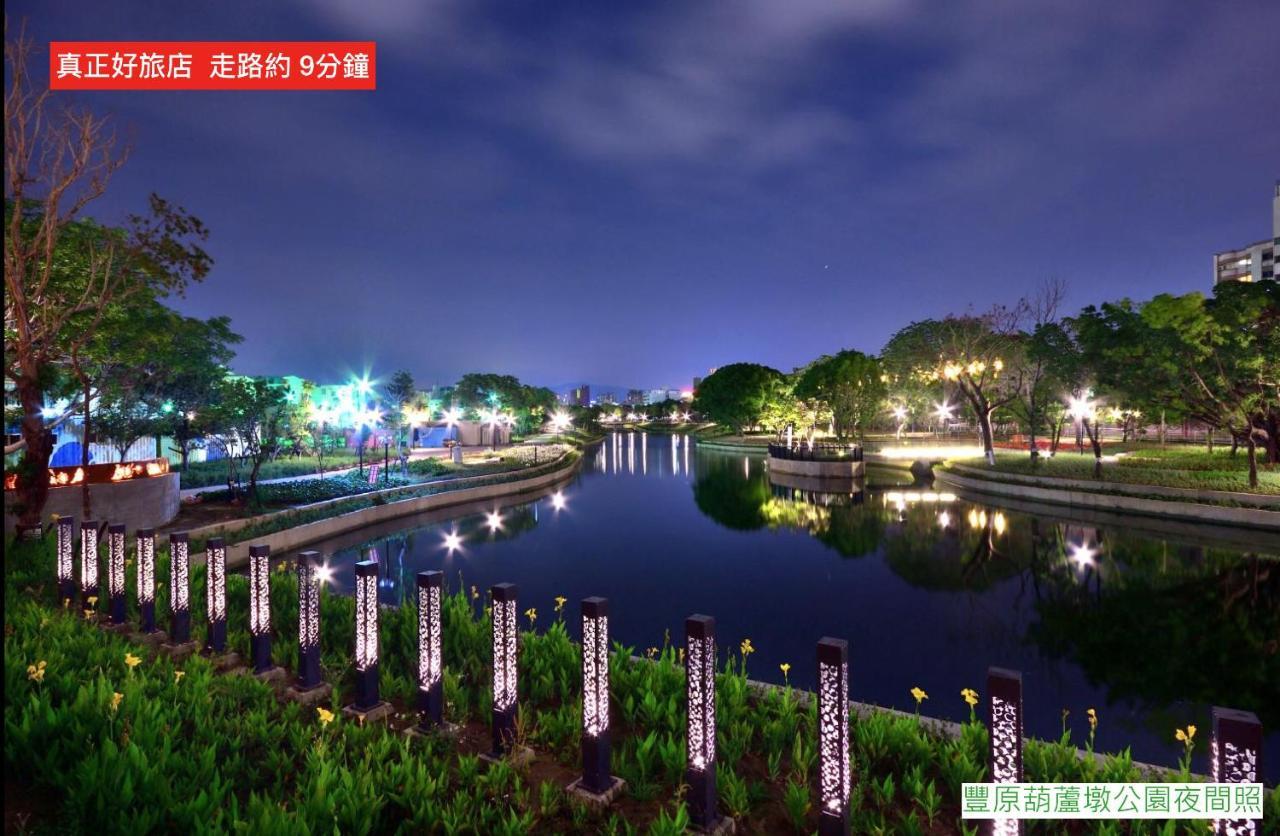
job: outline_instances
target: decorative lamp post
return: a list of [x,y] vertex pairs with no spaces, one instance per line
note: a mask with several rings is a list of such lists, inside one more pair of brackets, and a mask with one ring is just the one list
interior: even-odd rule
[[491,587],[492,642],[493,646],[492,719],[493,757],[501,757],[510,753],[514,739],[518,697],[518,674],[517,663],[518,641],[517,606],[517,585],[509,583],[501,583]]
[[206,545],[206,606],[208,625],[206,648],[210,653],[224,653],[226,649],[227,630],[226,617],[226,587],[225,568],[226,550],[223,538],[210,538]]
[[355,566],[356,585],[355,660],[357,675],[355,709],[359,712],[366,712],[380,706],[378,651],[379,632],[378,627],[377,561],[360,561]]
[[[1020,672],[994,667],[988,669],[987,685],[990,723],[989,746],[989,773],[991,782],[997,784],[1020,783],[1023,779],[1023,725],[1022,676]],[[1018,819],[993,819],[986,822],[987,832],[995,836],[1014,836],[1023,832],[1022,822]]]
[[270,579],[270,550],[268,545],[252,545],[249,550],[250,612],[250,638],[252,667],[255,674],[266,673],[274,667],[271,658]]
[[298,554],[296,566],[299,592],[298,609],[299,613],[298,646],[299,659],[297,681],[295,687],[297,691],[309,691],[322,686],[320,662],[319,578],[320,553],[316,551],[305,551]]
[[57,565],[56,569],[59,601],[63,607],[69,607],[75,595],[74,562],[74,530],[75,522],[73,517],[58,517],[56,528]]
[[443,571],[424,571],[417,574],[418,631],[418,707],[420,712],[419,727],[424,730],[440,727],[443,721],[442,613]]
[[150,528],[143,528],[136,531],[136,579],[137,595],[140,612],[141,631],[145,634],[154,634],[156,630],[155,607],[155,531]]
[[851,773],[849,745],[848,698],[848,645],[846,641],[825,636],[818,642],[817,650],[819,746],[820,766],[820,801],[819,836],[847,836],[850,831],[848,808],[851,788]]
[[588,597],[581,601],[583,697],[582,776],[577,785],[590,793],[601,795],[611,790],[619,780],[611,775],[610,699],[609,680],[609,633],[608,600],[600,597]]
[[98,597],[99,587],[99,564],[98,555],[100,526],[96,520],[84,520],[81,524],[81,564],[80,579],[82,608],[87,612],[94,610],[94,604],[89,599]]
[[108,528],[108,577],[109,615],[111,624],[116,626],[125,624],[125,542],[126,528],[124,524],[114,524]]
[[181,645],[190,641],[190,593],[189,573],[190,573],[188,536],[186,532],[175,532],[169,536],[170,554],[170,608],[171,612],[170,641],[172,645]]
[[713,616],[693,615],[686,619],[687,755],[685,782],[689,788],[688,799],[690,818],[694,825],[708,831],[713,830],[720,818],[717,808],[715,686],[716,663],[715,622]]
[[[1216,707],[1212,708],[1211,778],[1214,783],[1261,783],[1263,772],[1262,757],[1263,727],[1254,713]],[[1262,820],[1215,820],[1214,829],[1215,834],[1256,834],[1262,832]],[[1257,797],[1260,804],[1262,794],[1259,786]]]

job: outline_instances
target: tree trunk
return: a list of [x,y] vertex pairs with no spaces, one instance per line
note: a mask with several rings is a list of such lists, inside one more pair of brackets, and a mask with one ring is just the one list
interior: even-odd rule
[[1256,456],[1256,442],[1251,431],[1246,436],[1245,441],[1246,445],[1249,469],[1249,484],[1250,488],[1256,489],[1258,485],[1257,463]]
[[26,443],[19,468],[16,487],[16,495],[20,525],[35,525],[40,523],[49,492],[49,482],[48,469],[52,448],[45,430],[43,417],[44,393],[34,376],[29,377],[24,375],[16,381],[16,387],[23,412],[20,428],[23,439]]
[[87,469],[90,463],[89,442],[91,427],[90,394],[90,383],[87,376],[81,375],[81,379],[83,387],[83,416],[81,456],[81,464],[84,471],[84,478],[82,482],[82,509],[83,519],[91,519],[91,494]]
[[1163,408],[1160,413],[1159,436],[1159,442],[1162,447],[1166,444],[1166,413]]
[[1103,475],[1102,458],[1102,448],[1100,442],[1100,433],[1096,421],[1092,426],[1087,419],[1082,421],[1082,423],[1085,433],[1089,438],[1090,444],[1095,456],[1094,473],[1094,478],[1101,479]]

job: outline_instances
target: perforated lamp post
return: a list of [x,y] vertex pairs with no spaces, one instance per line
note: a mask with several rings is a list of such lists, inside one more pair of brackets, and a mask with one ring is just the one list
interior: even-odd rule
[[316,551],[305,551],[298,554],[296,566],[299,594],[298,608],[299,612],[298,647],[299,661],[296,688],[300,691],[309,691],[321,686],[319,599],[319,577],[320,553]]
[[356,675],[356,696],[354,708],[358,711],[364,712],[380,706],[378,650],[379,630],[378,626],[377,561],[361,561],[355,565],[356,587],[355,655]]
[[442,616],[443,571],[422,571],[417,574],[418,632],[418,689],[419,727],[425,730],[440,727],[443,722]]
[[265,673],[274,667],[271,660],[270,578],[270,548],[265,545],[252,545],[249,550],[250,612],[250,646],[253,671],[257,674]]
[[817,644],[817,672],[819,711],[818,721],[820,768],[819,778],[820,799],[819,836],[847,836],[850,831],[848,810],[851,785],[851,772],[849,747],[848,696],[848,643],[843,640],[825,637]]
[[715,675],[716,671],[715,622],[712,616],[694,615],[686,619],[687,762],[685,782],[690,789],[687,797],[692,824],[710,831],[720,819],[717,808],[716,759]]
[[108,528],[108,575],[109,617],[112,625],[123,625],[125,621],[125,541],[126,529],[124,524],[114,524]]
[[511,751],[514,740],[518,698],[518,680],[517,657],[518,653],[517,588],[515,584],[503,583],[491,587],[492,643],[493,647],[492,722],[493,755],[500,758]]
[[137,595],[140,613],[140,621],[141,633],[152,634],[156,632],[155,606],[155,531],[150,528],[143,528],[136,531],[136,579]]
[[170,555],[170,642],[174,645],[181,645],[190,641],[190,616],[189,545],[187,532],[178,532],[169,535]]
[[[1211,777],[1214,783],[1261,783],[1263,773],[1262,754],[1263,730],[1258,718],[1254,713],[1216,707],[1212,708]],[[1216,820],[1213,831],[1218,834],[1256,834],[1261,832],[1262,820]]]
[[[989,734],[989,773],[991,782],[997,784],[1020,783],[1023,779],[1023,721],[1022,676],[1020,672],[994,667],[988,669],[987,685],[990,723]],[[994,836],[1014,836],[1023,832],[1022,822],[1018,819],[992,819],[985,822],[985,831]]]
[[81,541],[80,584],[82,609],[88,612],[95,608],[89,599],[98,597],[99,589],[99,562],[98,558],[99,538],[99,523],[94,520],[84,520],[81,524]]
[[59,601],[63,607],[69,607],[75,595],[74,562],[74,518],[68,516],[58,518],[56,525],[57,566],[56,571]]
[[607,598],[589,597],[581,601],[582,629],[583,716],[583,734],[581,743],[582,765],[581,788],[600,796],[609,791],[617,781],[611,774],[610,700],[609,681],[609,625]]
[[213,653],[222,653],[226,651],[227,628],[226,622],[225,545],[222,538],[211,538],[206,545],[206,608],[208,623],[207,650]]

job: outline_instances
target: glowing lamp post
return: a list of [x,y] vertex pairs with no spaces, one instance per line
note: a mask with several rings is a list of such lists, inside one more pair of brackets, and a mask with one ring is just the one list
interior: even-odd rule
[[[989,772],[991,782],[997,784],[1018,783],[1023,780],[1023,714],[1021,673],[1005,669],[992,667],[988,671],[987,689],[990,716],[989,753]],[[986,823],[987,832],[995,836],[1014,836],[1023,832],[1022,822],[1017,819],[992,819]]]
[[110,525],[108,532],[108,575],[109,617],[112,625],[123,625],[125,621],[125,543],[126,527],[122,524]]
[[581,603],[582,627],[583,730],[581,748],[583,769],[579,787],[597,795],[607,793],[619,781],[611,775],[610,701],[609,680],[609,623],[607,598],[587,597]]
[[265,545],[252,545],[249,551],[250,611],[250,634],[251,656],[254,674],[266,673],[273,667],[271,657],[270,578],[270,548]]
[[690,818],[693,824],[705,830],[712,830],[720,818],[717,810],[715,684],[716,664],[715,619],[705,615],[692,615],[686,619],[687,760],[685,782],[689,787],[688,799]]
[[424,571],[417,574],[418,634],[418,707],[420,712],[419,725],[421,729],[431,729],[441,726],[443,722],[442,611],[443,571]]
[[492,645],[493,652],[492,715],[493,756],[498,757],[506,755],[511,750],[515,733],[518,693],[517,653],[518,649],[517,604],[517,588],[515,584],[503,583],[491,587]]
[[309,691],[321,686],[319,601],[320,567],[320,554],[316,551],[304,551],[298,555],[296,567],[299,591],[298,670],[296,689],[300,691]]
[[211,538],[206,545],[206,609],[208,624],[208,631],[206,649],[213,653],[223,653],[226,649],[227,630],[226,617],[226,585],[225,570],[226,550],[223,538]]
[[74,517],[59,517],[56,524],[57,565],[56,569],[59,599],[62,606],[68,607],[75,595],[74,562]]
[[170,534],[170,608],[171,614],[170,631],[170,642],[174,645],[181,645],[190,641],[190,615],[189,548],[188,535],[184,532]]
[[377,579],[378,563],[374,561],[361,561],[355,565],[356,589],[355,655],[356,675],[356,690],[355,709],[360,712],[366,712],[381,705],[379,686],[378,642],[379,637]]
[[818,642],[817,649],[819,748],[820,764],[819,777],[820,801],[819,836],[847,836],[850,831],[848,810],[851,786],[851,773],[849,745],[848,698],[848,645],[846,641],[825,636]]
[[94,604],[90,602],[90,598],[97,599],[99,588],[99,563],[98,559],[99,539],[99,523],[94,520],[84,520],[81,524],[81,555],[80,580],[82,608],[87,612],[94,608]]
[[[1262,779],[1262,757],[1263,729],[1255,713],[1216,707],[1212,708],[1211,778],[1214,783],[1259,783]],[[1261,820],[1216,820],[1213,831],[1218,834],[1255,834],[1261,832]]]
[[155,529],[145,528],[136,531],[136,584],[140,615],[141,631],[145,634],[154,634],[156,630],[155,607]]

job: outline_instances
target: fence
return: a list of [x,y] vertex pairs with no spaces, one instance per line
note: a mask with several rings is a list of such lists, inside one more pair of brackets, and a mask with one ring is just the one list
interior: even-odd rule
[[810,444],[801,443],[790,446],[781,444],[768,444],[768,455],[773,458],[800,461],[846,461],[863,462],[863,451],[860,445],[847,445],[826,443]]

